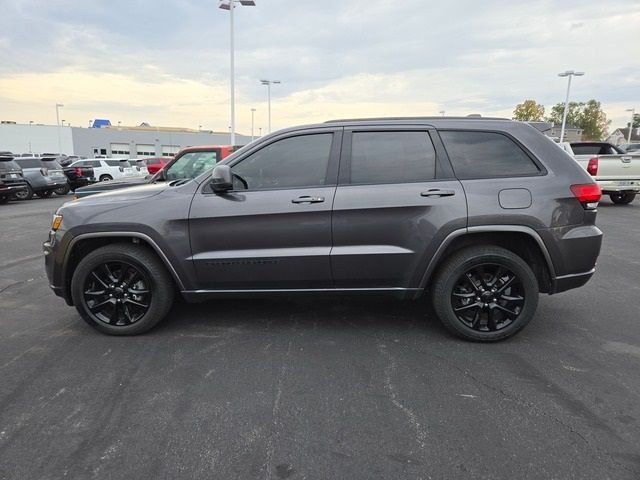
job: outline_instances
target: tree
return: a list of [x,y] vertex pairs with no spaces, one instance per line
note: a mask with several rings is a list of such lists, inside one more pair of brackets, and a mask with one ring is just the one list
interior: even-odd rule
[[[633,128],[640,128],[640,115],[639,113],[635,113],[633,117]],[[626,123],[627,129],[629,126],[630,121]]]
[[[601,140],[607,135],[609,122],[604,112],[601,107],[601,103],[593,99],[586,102],[569,102],[566,124],[574,126],[582,130],[582,140]],[[564,103],[560,103],[553,106],[549,115],[546,120],[557,125],[561,124],[564,111]]]
[[545,110],[544,106],[537,103],[535,100],[527,99],[522,103],[517,105],[513,112],[513,120],[526,121],[542,121],[544,116]]

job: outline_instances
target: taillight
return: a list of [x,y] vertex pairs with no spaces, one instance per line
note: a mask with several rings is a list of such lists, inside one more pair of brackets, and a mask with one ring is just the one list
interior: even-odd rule
[[596,176],[598,172],[598,157],[597,156],[591,158],[588,163],[587,170],[588,173],[593,176]]
[[600,186],[596,183],[590,183],[588,184],[583,184],[571,185],[570,189],[575,197],[582,205],[585,209],[590,210],[596,209],[601,198],[601,191]]
[[75,172],[77,177],[81,177],[82,175],[82,169],[80,167],[76,167]]
[[48,174],[48,170],[45,168],[41,168],[40,171],[43,176],[47,176]]

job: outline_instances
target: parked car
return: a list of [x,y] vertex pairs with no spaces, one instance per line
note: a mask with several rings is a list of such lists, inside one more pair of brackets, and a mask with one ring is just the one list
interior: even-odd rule
[[129,162],[132,166],[137,172],[137,175],[145,176],[145,177],[149,175],[149,173],[145,160],[141,159],[129,159]]
[[623,144],[618,147],[626,153],[629,153],[640,154],[640,143],[631,143],[627,144]]
[[14,161],[12,156],[0,156],[0,203],[5,203],[11,199],[17,198],[17,194],[27,191],[27,184],[24,179],[22,171],[16,162]]
[[188,302],[223,297],[342,293],[390,294],[409,299],[432,298],[438,317],[451,332],[466,339],[487,342],[507,338],[522,329],[535,315],[539,292],[553,294],[584,285],[593,275],[603,235],[594,223],[601,191],[590,175],[533,127],[521,122],[495,119],[434,117],[337,121],[287,129],[262,137],[194,178],[142,185],[66,203],[57,211],[44,249],[46,270],[53,291],[75,307],[88,324],[110,335],[140,334],[156,325],[169,311],[176,291]]
[[640,156],[622,151],[620,148],[606,142],[572,142],[571,147],[574,152],[576,161],[589,173],[593,176],[602,189],[603,194],[608,194],[614,204],[628,204],[632,202],[640,190]]
[[151,157],[144,160],[146,164],[149,174],[154,175],[160,170],[168,163],[173,159],[169,157]]
[[161,170],[151,177],[138,177],[100,183],[92,185],[76,190],[76,197],[80,198],[95,194],[136,185],[157,182],[162,182],[166,180],[180,180],[188,178],[194,178],[207,169],[213,168],[216,163],[222,159],[221,155],[229,151],[221,151],[220,146],[197,146],[195,147],[187,147],[183,149]]
[[28,199],[32,198],[34,194],[42,198],[50,197],[56,189],[62,188],[68,185],[66,177],[60,165],[55,161],[49,161],[45,163],[42,158],[30,157],[16,157],[14,160],[22,170],[24,178],[27,183],[27,190],[16,194],[17,199]]
[[72,167],[91,167],[94,171],[94,176],[97,180],[102,182],[117,179],[137,176],[141,175],[130,163],[127,159],[100,158],[80,160],[69,165]]

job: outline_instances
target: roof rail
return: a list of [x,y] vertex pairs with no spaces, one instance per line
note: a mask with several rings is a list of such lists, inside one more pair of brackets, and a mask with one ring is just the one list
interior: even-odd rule
[[477,114],[473,114],[466,116],[425,116],[403,117],[379,117],[334,119],[323,122],[326,123],[355,122],[372,121],[400,121],[405,120],[409,121],[416,120],[511,120],[507,118],[497,117],[482,117]]

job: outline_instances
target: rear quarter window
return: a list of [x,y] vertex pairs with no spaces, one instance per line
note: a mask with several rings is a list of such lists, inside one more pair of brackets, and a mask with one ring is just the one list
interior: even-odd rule
[[518,144],[504,134],[493,132],[463,131],[439,131],[457,178],[462,179],[523,176],[535,175],[540,173],[540,169]]

